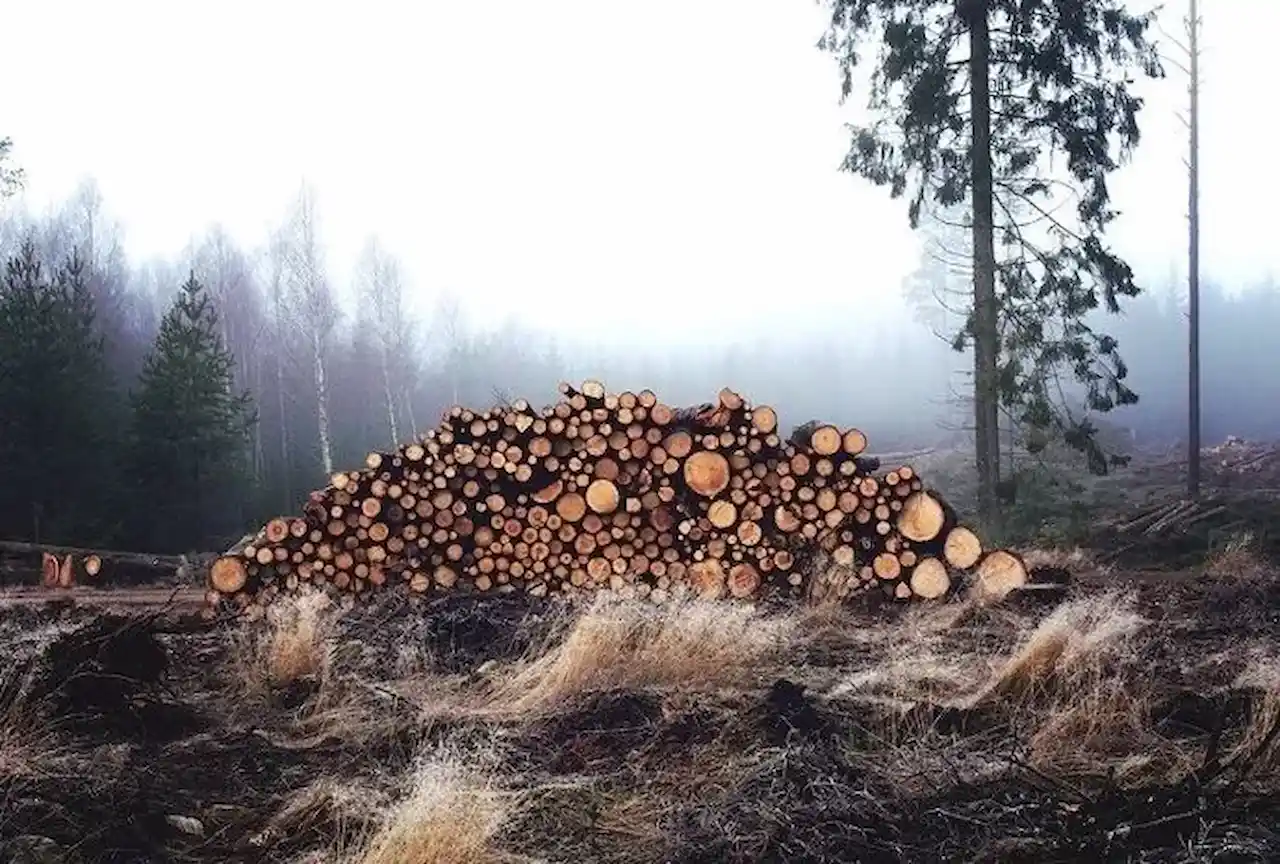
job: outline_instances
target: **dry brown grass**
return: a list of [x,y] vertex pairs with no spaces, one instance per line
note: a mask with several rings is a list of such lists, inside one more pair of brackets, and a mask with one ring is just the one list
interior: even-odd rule
[[384,819],[358,848],[343,858],[352,864],[491,864],[513,860],[496,846],[497,835],[508,819],[513,805],[512,795],[498,787],[481,759],[480,764],[457,753],[445,751],[424,760],[417,765],[412,775],[407,795],[387,810]]
[[326,594],[315,592],[295,596],[272,605],[261,625],[237,634],[233,641],[230,660],[244,694],[257,697],[269,696],[271,692],[306,680],[320,687],[327,681],[333,655],[337,616]]
[[973,698],[974,703],[1034,696],[1077,696],[1080,691],[1096,684],[1110,669],[1133,659],[1135,637],[1147,623],[1134,609],[1133,598],[1124,594],[1108,593],[1067,602],[1056,609],[1032,630],[1016,651]]
[[1070,777],[1109,777],[1120,783],[1177,779],[1194,768],[1194,754],[1159,735],[1150,717],[1154,697],[1142,673],[1143,650],[1147,643],[1147,621],[1136,612],[1133,595],[1111,592],[1071,601],[1057,608],[1027,635],[1019,647],[978,691],[965,700],[969,707],[985,707],[1009,716],[1027,732],[1028,758],[1036,767]]
[[1252,532],[1241,532],[1231,536],[1222,548],[1209,557],[1204,566],[1203,575],[1208,578],[1231,581],[1254,578],[1269,573],[1270,569],[1258,554],[1256,540]]
[[1251,660],[1233,683],[1234,688],[1250,691],[1255,694],[1249,722],[1239,740],[1227,757],[1227,761],[1239,764],[1249,763],[1248,770],[1252,779],[1270,784],[1280,783],[1280,739],[1275,730],[1280,721],[1280,658],[1271,653],[1259,653]]
[[795,624],[791,619],[767,616],[752,607],[738,603],[688,601],[657,607],[641,602],[601,598],[582,611],[560,642],[543,654],[522,662],[492,684],[490,708],[499,712],[534,713],[555,707],[584,693],[613,689],[653,687],[678,687],[689,692],[734,685],[758,674],[762,663],[787,645]]
[[64,751],[57,739],[46,723],[42,722],[35,711],[21,700],[16,700],[0,708],[0,783],[16,779],[46,776],[61,762]]

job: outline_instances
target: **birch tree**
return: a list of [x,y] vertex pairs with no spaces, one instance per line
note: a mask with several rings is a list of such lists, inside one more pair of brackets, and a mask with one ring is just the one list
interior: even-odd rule
[[334,472],[333,449],[329,411],[328,363],[332,336],[340,315],[324,267],[314,190],[304,184],[295,201],[287,223],[287,238],[284,250],[284,289],[292,322],[309,349],[317,412],[318,441],[322,466],[326,476]]
[[408,322],[403,299],[403,278],[399,263],[381,244],[375,236],[366,241],[357,266],[356,281],[360,302],[373,329],[372,339],[377,357],[383,400],[392,447],[399,446],[400,438],[396,408],[397,394],[404,391],[404,362],[408,349]]

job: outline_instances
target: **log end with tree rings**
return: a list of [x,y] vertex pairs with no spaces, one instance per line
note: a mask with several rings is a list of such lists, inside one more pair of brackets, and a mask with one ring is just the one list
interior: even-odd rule
[[865,434],[856,428],[850,428],[843,433],[842,437],[841,448],[846,455],[853,456],[858,456],[864,452],[867,446],[868,442]]
[[946,511],[940,502],[930,493],[923,491],[917,491],[909,495],[903,502],[897,518],[897,530],[908,540],[921,543],[933,540],[939,536],[946,523]]
[[694,595],[701,599],[712,600],[721,598],[725,594],[726,580],[725,571],[720,561],[716,559],[708,559],[691,564],[687,569],[686,574],[690,588]]
[[717,451],[701,450],[688,455],[684,463],[683,474],[686,484],[697,494],[704,497],[714,497],[728,487],[730,480],[730,467],[727,459]]
[[949,592],[951,585],[951,580],[945,564],[937,558],[927,557],[918,561],[912,569],[909,581],[910,588],[913,594],[924,599],[936,599],[944,596]]
[[731,596],[740,599],[754,596],[761,583],[760,573],[751,565],[745,562],[733,565],[730,569],[728,577],[728,587]]
[[737,520],[737,509],[731,501],[721,499],[713,501],[707,510],[707,517],[713,527],[723,530],[733,526]]
[[233,595],[244,588],[248,580],[248,574],[244,559],[238,556],[224,556],[215,560],[210,567],[209,576],[209,584],[212,589],[224,595]]
[[842,435],[837,427],[827,424],[816,426],[810,436],[810,445],[814,453],[820,456],[830,456],[840,451],[842,444]]
[[987,554],[976,564],[973,589],[977,598],[984,602],[994,602],[1004,598],[1012,591],[1022,587],[1028,583],[1029,571],[1021,557],[1009,551],[997,549]]
[[761,434],[768,435],[776,431],[778,423],[777,413],[773,408],[767,405],[761,405],[753,409],[751,416],[753,428]]
[[983,547],[980,539],[975,532],[965,526],[957,526],[948,533],[944,545],[943,554],[946,561],[951,567],[961,570],[969,570],[978,562],[983,553]]
[[581,520],[587,512],[587,502],[583,496],[575,492],[563,494],[556,502],[555,508],[557,513],[564,522],[575,523]]
[[615,512],[618,508],[620,501],[620,494],[616,485],[610,479],[595,479],[587,488],[585,499],[590,510],[598,514],[606,515]]

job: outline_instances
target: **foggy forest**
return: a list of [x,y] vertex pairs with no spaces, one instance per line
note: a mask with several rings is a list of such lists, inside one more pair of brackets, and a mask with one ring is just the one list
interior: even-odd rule
[[[214,220],[192,230],[190,242],[164,257],[129,258],[122,222],[85,165],[79,187],[63,200],[39,203],[10,194],[0,208],[0,255],[7,264],[0,297],[14,298],[23,279],[84,295],[80,334],[8,302],[0,408],[10,434],[0,437],[11,479],[0,487],[0,537],[178,551],[222,544],[271,513],[290,512],[337,467],[359,463],[369,449],[392,447],[427,430],[453,404],[479,406],[524,397],[539,405],[553,399],[557,381],[596,377],[618,388],[651,388],[675,404],[700,404],[728,384],[776,407],[789,427],[817,419],[864,428],[878,452],[958,445],[970,435],[973,356],[950,345],[963,317],[947,303],[967,290],[966,233],[926,221],[912,275],[900,282],[859,286],[859,290],[899,298],[900,316],[848,319],[786,310],[781,326],[714,329],[705,341],[667,341],[660,324],[590,334],[539,326],[508,312],[478,315],[485,297],[451,285],[415,284],[406,276],[398,249],[369,227],[353,267],[338,267],[325,245],[326,200],[305,178],[266,220],[274,224],[254,242],[238,242]],[[243,450],[227,464],[195,466],[180,459],[158,475],[153,450],[139,440],[137,401],[147,358],[156,352],[164,318],[192,279],[216,316],[216,341],[228,355],[244,433]],[[1280,295],[1273,277],[1234,281],[1203,271],[1202,426],[1206,444],[1232,436],[1267,440],[1280,431],[1280,384],[1258,371],[1280,365],[1280,346],[1269,336],[1280,322]],[[1168,248],[1168,277],[1142,280],[1140,296],[1125,299],[1119,315],[1096,309],[1086,317],[1092,328],[1115,337],[1139,401],[1094,419],[1122,449],[1172,449],[1185,439],[1187,404],[1185,249]],[[22,164],[8,153],[9,193],[19,192]],[[742,298],[743,303],[790,303],[786,288],[769,301]],[[1080,392],[1067,381],[1068,403],[1080,407]]]
[[[948,248],[928,248],[908,284],[886,287],[910,296],[918,313],[910,319],[871,325],[877,338],[850,338],[844,321],[820,321],[802,334],[773,333],[712,350],[689,346],[611,352],[607,337],[588,345],[511,320],[493,324],[468,320],[457,298],[443,293],[424,317],[409,314],[394,251],[371,238],[354,273],[329,273],[315,237],[322,204],[303,189],[275,233],[258,248],[241,248],[214,227],[171,260],[131,261],[125,257],[109,205],[88,180],[76,195],[46,219],[10,211],[0,225],[0,248],[13,280],[26,243],[48,279],[74,257],[81,261],[83,287],[92,301],[92,333],[100,340],[100,369],[39,390],[53,402],[30,430],[28,450],[6,438],[10,480],[0,490],[0,535],[91,545],[126,544],[165,551],[195,549],[225,540],[270,512],[291,512],[334,466],[358,464],[370,449],[387,448],[432,426],[452,404],[486,405],[522,396],[538,404],[553,399],[557,382],[596,376],[619,388],[651,388],[678,405],[703,403],[728,383],[773,405],[792,426],[815,419],[862,427],[881,452],[953,444],[964,437],[969,411],[963,397],[971,361],[951,348],[938,301],[956,283]],[[131,421],[129,402],[166,312],[192,275],[217,309],[218,333],[234,360],[233,386],[253,398],[243,473],[228,471],[198,480],[169,477],[147,495],[172,495],[171,522],[156,526],[157,511],[147,507],[145,525],[130,525],[115,514],[137,512],[120,499],[136,490],[125,456]],[[1268,440],[1280,431],[1280,381],[1258,371],[1280,367],[1280,295],[1274,282],[1227,286],[1206,273],[1203,289],[1204,437],[1209,444],[1229,436]],[[1177,284],[1163,284],[1126,303],[1122,316],[1098,315],[1100,328],[1118,338],[1139,403],[1112,411],[1103,422],[1122,431],[1134,448],[1170,449],[1186,438],[1186,317]],[[13,346],[29,344],[40,364],[53,358],[52,334],[10,331]],[[189,494],[188,482],[206,489],[203,498]]]
[[1272,70],[1280,0],[711,0],[365,3],[32,0],[0,5],[0,749],[0,863],[285,862],[292,864],[914,864],[918,862],[1280,862],[1280,273]]

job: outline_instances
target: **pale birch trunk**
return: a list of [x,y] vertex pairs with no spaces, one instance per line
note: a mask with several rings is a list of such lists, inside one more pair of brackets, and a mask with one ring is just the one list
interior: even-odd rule
[[319,332],[314,330],[312,342],[317,403],[318,432],[323,470],[326,476],[334,474],[328,407],[327,383],[324,356],[323,343]]

